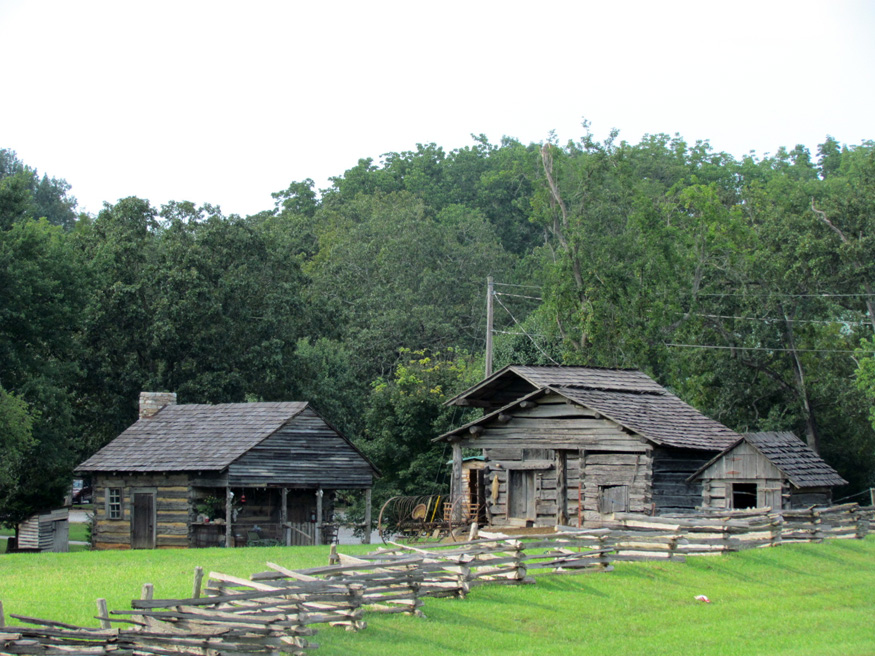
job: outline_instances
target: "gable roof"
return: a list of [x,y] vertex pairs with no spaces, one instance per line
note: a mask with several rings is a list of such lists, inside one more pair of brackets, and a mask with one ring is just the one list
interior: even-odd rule
[[247,403],[167,405],[151,417],[139,420],[91,457],[77,467],[76,472],[111,471],[222,471],[242,455],[268,437],[300,413],[309,405],[305,402],[263,402]]
[[663,388],[641,372],[636,372],[647,379],[639,387],[648,391],[637,391],[601,389],[579,386],[550,386],[539,389],[497,410],[438,437],[435,441],[445,439],[463,432],[472,426],[486,423],[521,403],[551,392],[561,395],[570,401],[593,410],[632,432],[656,444],[674,447],[715,451],[722,450],[741,439],[741,435],[703,414]]
[[791,432],[758,432],[745,434],[737,441],[700,468],[689,480],[697,478],[712,465],[743,442],[750,444],[773,464],[796,488],[838,486],[848,484],[845,480],[815,452],[797,436]]
[[512,379],[520,379],[530,385],[533,390],[551,386],[570,386],[606,390],[636,392],[665,392],[664,388],[640,370],[558,365],[520,365],[512,364],[504,367],[482,381],[445,402],[445,405],[465,405],[464,401],[470,398],[479,398]]

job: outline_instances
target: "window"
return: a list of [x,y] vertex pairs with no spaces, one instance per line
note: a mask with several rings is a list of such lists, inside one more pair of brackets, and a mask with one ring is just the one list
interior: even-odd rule
[[107,517],[111,520],[123,519],[122,494],[122,488],[107,488]]
[[732,509],[744,509],[757,507],[757,483],[732,483]]

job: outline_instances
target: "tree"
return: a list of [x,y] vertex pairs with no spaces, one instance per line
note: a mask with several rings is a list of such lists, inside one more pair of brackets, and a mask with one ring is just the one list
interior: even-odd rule
[[27,212],[12,213],[20,217],[46,218],[51,224],[60,226],[67,230],[72,229],[76,220],[76,199],[68,194],[71,188],[65,179],[50,178],[44,174],[41,178],[36,169],[32,169],[19,160],[15,152],[8,149],[0,149],[0,214],[9,215],[8,208],[2,209],[4,192],[2,189],[7,178],[14,180],[11,184],[18,185],[26,192],[28,200]]
[[316,216],[320,222],[318,253],[304,267],[311,280],[310,293],[313,307],[322,306],[332,318],[333,332],[325,335],[348,343],[359,361],[369,363],[369,380],[392,368],[399,348],[421,346],[437,349],[458,345],[469,349],[481,343],[484,328],[483,281],[488,271],[498,275],[510,269],[510,259],[504,253],[492,228],[479,213],[463,206],[448,206],[434,217],[420,200],[405,191],[386,195],[362,196],[344,206],[323,208]]
[[433,443],[432,439],[456,426],[464,417],[459,408],[443,406],[443,402],[472,382],[472,372],[467,354],[450,349],[442,352],[404,350],[391,378],[377,380],[373,385],[365,415],[365,433],[358,445],[383,474],[374,487],[374,502],[378,507],[391,496],[438,494],[446,492],[448,477],[446,444]]
[[77,451],[77,437],[73,422],[75,391],[79,373],[76,336],[83,304],[82,284],[87,282],[84,265],[70,244],[67,233],[43,220],[17,217],[14,222],[4,222],[0,214],[0,225],[9,226],[0,230],[0,383],[4,390],[4,412],[11,441],[23,448],[19,458],[14,458],[16,450],[13,444],[12,459],[16,464],[10,471],[14,478],[0,494],[0,522],[13,526],[34,513],[60,504],[68,486]]
[[301,295],[305,282],[296,259],[270,242],[263,222],[223,216],[216,207],[173,202],[158,212],[145,201],[131,197],[105,209],[79,235],[82,248],[93,263],[95,282],[90,296],[82,338],[84,350],[83,419],[92,438],[92,451],[125,429],[136,418],[136,400],[141,390],[173,390],[184,403],[240,402],[249,399],[277,400],[290,398],[295,389],[294,352],[298,341],[307,331],[308,320]]
[[27,403],[13,394],[0,387],[0,449],[4,455],[0,463],[0,519],[8,499],[12,496],[20,482],[20,472],[25,457],[35,442],[33,436],[33,417]]

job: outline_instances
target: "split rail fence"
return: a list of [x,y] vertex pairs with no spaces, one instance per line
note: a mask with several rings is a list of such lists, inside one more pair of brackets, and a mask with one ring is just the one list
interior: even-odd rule
[[772,513],[769,509],[655,517],[617,513],[609,524],[592,530],[560,526],[553,534],[514,536],[483,532],[468,542],[432,544],[424,548],[392,542],[363,557],[341,554],[332,546],[329,565],[295,571],[270,562],[267,569],[246,579],[197,569],[190,599],[154,599],[152,584],[144,584],[141,599],[132,601],[131,609],[108,612],[104,600],[98,600],[99,628],[88,628],[17,615],[9,616],[31,626],[6,626],[0,602],[0,655],[83,656],[254,656],[303,655],[319,646],[311,640],[319,625],[340,626],[354,632],[366,628],[364,613],[404,613],[420,616],[424,597],[465,596],[476,585],[535,583],[530,573],[541,569],[558,573],[609,572],[614,562],[659,559],[682,561],[689,555],[713,554],[797,542],[866,537],[875,509],[849,505]]

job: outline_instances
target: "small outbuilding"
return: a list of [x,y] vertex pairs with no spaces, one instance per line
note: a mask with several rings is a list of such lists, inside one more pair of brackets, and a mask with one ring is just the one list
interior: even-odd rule
[[34,515],[18,525],[18,542],[16,547],[18,551],[63,552],[69,552],[69,512],[67,508],[62,508]]
[[740,509],[758,507],[770,507],[777,510],[832,504],[832,487],[848,483],[816,453],[792,432],[760,432],[745,434],[733,444],[706,464],[690,478],[690,482],[700,482],[702,486],[702,505],[707,508],[724,509]]
[[346,438],[321,418],[307,402],[285,402],[176,405],[175,393],[141,393],[139,420],[76,469],[78,476],[91,476],[94,493],[93,547],[100,549],[242,546],[248,544],[317,544],[323,541],[323,528],[332,518],[334,493],[339,490],[362,490],[366,495],[366,509],[370,509],[370,493],[377,470],[366,457]]

